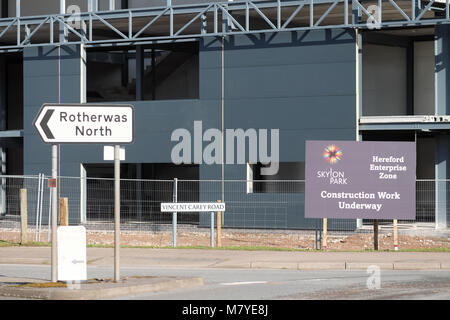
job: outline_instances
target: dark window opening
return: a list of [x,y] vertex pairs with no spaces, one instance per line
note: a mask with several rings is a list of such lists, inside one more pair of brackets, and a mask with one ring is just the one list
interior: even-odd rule
[[273,175],[263,175],[261,170],[271,165],[264,165],[260,163],[254,164],[249,164],[247,168],[248,172],[247,180],[252,181],[248,186],[248,193],[305,193],[305,162],[280,162],[278,165],[278,172]]
[[139,46],[110,49],[93,49],[87,52],[87,102],[137,101],[146,100],[199,99],[199,71],[198,42],[186,42],[171,44],[161,44],[149,46]]
[[0,60],[1,91],[4,93],[0,103],[0,130],[19,130],[23,129],[23,58],[22,54],[3,54]]
[[[0,55],[0,89],[2,93],[0,96],[0,131],[12,131],[23,130],[23,119],[24,115],[23,100],[23,57],[22,53],[9,53]],[[0,139],[0,147],[3,153],[2,166],[1,174],[18,175],[23,174],[23,138],[14,132],[12,137],[4,137]]]

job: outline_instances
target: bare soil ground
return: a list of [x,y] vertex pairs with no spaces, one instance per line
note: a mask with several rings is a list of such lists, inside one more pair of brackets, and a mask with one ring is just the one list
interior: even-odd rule
[[[245,232],[222,229],[222,246],[260,246],[299,249],[312,249],[315,241],[314,232],[289,232],[253,231]],[[172,245],[172,231],[121,231],[121,245],[136,246],[150,246],[163,247]],[[349,251],[358,250],[369,250],[373,248],[373,234],[369,233],[355,234],[337,234],[329,233],[328,238],[328,250],[335,250]],[[399,249],[417,249],[450,248],[450,239],[446,237],[438,237],[399,235]],[[180,230],[177,235],[177,246],[210,246],[210,231],[202,231]],[[114,233],[110,231],[95,231],[87,230],[87,243],[91,245],[114,245]],[[0,240],[14,242],[20,242],[20,230],[0,229]],[[393,235],[389,233],[379,234],[379,250],[393,250]],[[28,230],[28,241],[35,241],[35,230]],[[48,236],[47,230],[43,230],[41,234],[41,242],[47,242]]]

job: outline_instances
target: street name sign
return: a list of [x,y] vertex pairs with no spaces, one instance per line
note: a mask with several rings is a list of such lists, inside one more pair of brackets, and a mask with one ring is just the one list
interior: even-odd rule
[[225,203],[211,202],[213,203],[183,203],[161,203],[161,212],[225,212]]
[[391,219],[414,220],[416,212],[415,204],[416,154],[416,146],[414,142],[398,142],[314,141],[306,141],[305,188],[305,218],[342,218],[365,219]]
[[127,144],[133,142],[133,133],[134,111],[133,106],[129,105],[79,104],[44,104],[41,108],[33,124],[45,143],[56,144],[69,143],[92,144]]

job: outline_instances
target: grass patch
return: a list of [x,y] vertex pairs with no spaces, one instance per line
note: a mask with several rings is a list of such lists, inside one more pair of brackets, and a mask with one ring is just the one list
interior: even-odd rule
[[39,242],[31,241],[23,244],[15,242],[0,240],[0,247],[16,247],[20,246],[25,247],[50,247],[51,245],[51,243],[45,242]]
[[373,249],[355,250],[338,250],[328,249],[327,252],[450,252],[450,247],[437,247],[435,248],[411,248],[399,249],[398,251],[394,251],[394,249],[382,249],[377,251]]
[[29,283],[21,285],[16,286],[14,287],[23,288],[67,288],[67,284],[62,282],[47,282],[45,283]]
[[[171,246],[142,246],[122,245],[121,248],[153,249],[184,249],[188,250],[190,249],[213,250],[230,250],[253,251],[268,251],[301,252],[323,252],[320,250],[315,250],[311,248],[291,248],[281,247],[259,246],[229,246],[215,247],[213,248],[209,246],[178,246],[174,248]],[[414,248],[400,249],[396,251],[392,249],[385,249],[376,251],[372,249],[350,250],[338,250],[328,249],[327,252],[446,252],[450,252],[450,247],[437,247],[435,248]],[[42,242],[28,242],[24,244],[0,240],[0,247],[50,247],[52,243]],[[92,244],[88,244],[87,248],[114,248],[114,245]]]
[[[295,248],[276,247],[262,246],[230,246],[214,247],[214,248],[207,246],[178,246],[180,247],[176,247],[176,249],[196,249],[219,250],[233,250],[256,251],[293,251],[297,252],[298,251],[302,252],[313,251],[313,249]],[[171,248],[173,247],[169,247],[167,248]]]
[[5,247],[18,246],[21,245],[17,243],[13,243],[8,241],[0,240],[0,247]]
[[[273,251],[296,252],[323,252],[320,250],[315,250],[311,248],[290,248],[280,247],[258,246],[229,246],[215,247],[213,248],[209,246],[178,246],[174,248],[171,246],[140,246],[122,245],[121,248],[153,249],[183,249],[189,250],[190,249],[213,250],[230,250],[253,251]],[[397,251],[392,250],[394,249],[385,249],[376,251],[372,249],[358,250],[337,250],[329,249],[325,251],[328,252],[450,252],[450,247],[439,247],[435,248],[422,248],[400,249]],[[86,247],[97,248],[114,248],[114,245],[109,245],[91,244]]]
[[[312,251],[312,249],[300,249],[279,247],[257,246],[229,246],[215,247],[213,248],[209,246],[178,246],[174,248],[171,246],[140,246],[122,245],[121,248],[129,248],[150,249],[191,249],[214,250],[233,250],[256,251]],[[86,247],[95,248],[114,248],[114,246],[112,245],[90,244]]]
[[24,244],[19,245],[21,246],[28,247],[51,247],[51,243],[45,242],[37,242],[31,241],[33,242],[28,242]]
[[401,252],[450,252],[450,247],[440,247],[436,248],[419,248],[403,249],[398,250]]

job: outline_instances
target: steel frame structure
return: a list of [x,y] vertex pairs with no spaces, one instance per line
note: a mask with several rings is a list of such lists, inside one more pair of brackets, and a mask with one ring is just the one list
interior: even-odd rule
[[[216,2],[194,5],[182,5],[172,6],[170,0],[167,6],[161,7],[115,10],[113,5],[109,11],[96,11],[95,0],[89,0],[89,11],[74,15],[65,13],[65,0],[60,0],[62,13],[43,16],[20,16],[20,0],[16,0],[17,17],[0,19],[0,51],[20,50],[26,47],[33,46],[72,44],[83,44],[87,46],[106,46],[122,44],[136,44],[146,42],[172,41],[210,36],[221,36],[238,34],[342,28],[354,28],[367,29],[372,27],[366,22],[369,18],[376,23],[376,28],[410,27],[441,24],[446,24],[450,22],[449,0],[429,0],[424,3],[417,0],[411,0],[408,8],[397,4],[406,0],[374,0],[369,2],[364,0],[254,0],[242,0],[238,2]],[[388,4],[392,6],[402,18],[392,20],[383,17],[383,6]],[[101,25],[114,35],[100,40],[94,37],[96,23]],[[146,35],[158,22],[169,26],[167,34]],[[325,20],[335,8],[341,10],[340,22],[325,24]],[[136,32],[132,31],[134,20],[143,18],[148,19],[147,23]],[[304,11],[309,22],[301,26],[291,24]],[[188,17],[189,21],[184,23],[176,30],[174,20],[179,17]],[[251,22],[256,17],[265,23],[266,27],[255,28]],[[47,41],[33,42],[35,35],[48,33]],[[318,5],[327,8],[319,18],[313,16]],[[118,21],[127,21],[127,30],[121,30],[113,24]],[[5,35],[10,34],[16,30],[14,43],[5,42]],[[380,9],[375,17],[369,9],[369,6],[376,4]],[[276,13],[276,19],[270,19],[264,10],[271,10]],[[213,16],[213,27],[207,27],[207,16]],[[282,9],[290,8],[289,16],[282,18]],[[77,18],[81,27],[77,29],[73,27],[73,20]],[[424,14],[433,12],[433,17],[425,19]],[[198,28],[193,29],[194,23],[198,23]],[[55,37],[55,31],[59,32],[59,37]],[[72,41],[68,38],[72,33]]]

